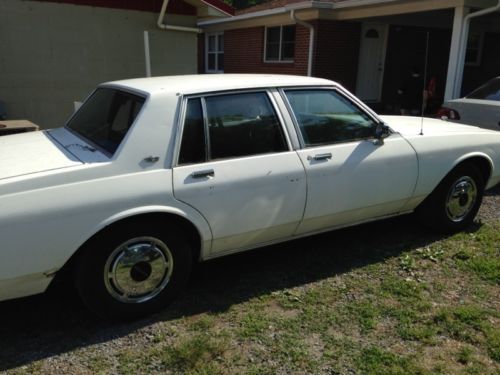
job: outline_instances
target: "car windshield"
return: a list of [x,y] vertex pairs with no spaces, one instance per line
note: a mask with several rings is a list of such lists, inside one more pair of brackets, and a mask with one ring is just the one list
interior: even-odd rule
[[111,154],[113,154],[119,146],[143,105],[145,100],[143,97],[110,88],[99,88],[88,98],[82,106],[69,121],[66,126],[70,129]]
[[489,100],[500,101],[500,76],[489,81],[485,84],[466,96],[466,98],[473,99],[478,99]]

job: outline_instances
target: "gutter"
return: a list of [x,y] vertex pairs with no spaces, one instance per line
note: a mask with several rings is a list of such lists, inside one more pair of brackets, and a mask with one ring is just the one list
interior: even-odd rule
[[168,25],[167,24],[163,22],[169,1],[170,0],[163,0],[163,1],[160,13],[157,22],[158,29],[159,28],[163,30],[170,30],[188,32],[200,33],[203,31],[199,28],[196,28],[180,26]]
[[354,7],[366,6],[385,3],[395,2],[399,0],[349,0],[338,3],[334,3],[326,1],[316,1],[306,1],[288,5],[282,7],[262,10],[238,15],[221,19],[201,21],[197,23],[199,27],[207,26],[255,18],[287,13],[292,10],[309,9],[338,9]]
[[314,26],[309,23],[303,21],[296,18],[294,9],[293,8],[290,12],[290,18],[296,23],[305,27],[309,29],[309,42],[308,59],[307,76],[311,77],[312,75],[312,64],[314,45]]
[[198,22],[198,26],[206,26],[230,22],[269,16],[274,15],[283,14],[287,13],[292,10],[308,9],[312,8],[323,9],[332,9],[335,4],[327,2],[309,1],[293,4],[282,7],[270,9],[247,13],[231,17],[221,19],[211,20],[202,21]]
[[495,6],[488,8],[469,14],[464,18],[464,22],[462,28],[461,38],[460,42],[458,60],[458,68],[455,79],[455,83],[453,95],[453,98],[457,98],[461,96],[461,91],[463,78],[465,61],[466,48],[468,37],[470,22],[471,19],[477,17],[496,12],[496,11],[500,10],[500,0],[498,2]]

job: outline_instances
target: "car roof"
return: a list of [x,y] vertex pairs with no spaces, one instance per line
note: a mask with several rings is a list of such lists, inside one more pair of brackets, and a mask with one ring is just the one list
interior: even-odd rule
[[328,86],[337,85],[335,82],[324,79],[300,76],[288,75],[244,74],[202,74],[200,75],[184,75],[131,79],[104,83],[100,86],[119,86],[124,88],[149,94],[157,93],[188,94],[239,89],[247,89],[271,87],[312,86]]

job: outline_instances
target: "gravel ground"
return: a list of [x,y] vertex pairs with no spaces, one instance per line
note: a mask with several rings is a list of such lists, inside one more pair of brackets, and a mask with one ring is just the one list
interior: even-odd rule
[[495,187],[485,192],[485,195],[483,199],[483,202],[478,215],[478,218],[482,220],[496,220],[500,219],[500,183]]
[[[400,248],[426,247],[443,237],[424,232],[409,215],[389,220],[337,231],[268,248],[202,264],[195,274],[187,293],[164,312],[137,322],[122,324],[112,324],[96,320],[88,313],[77,298],[72,295],[52,295],[48,294],[0,303],[0,310],[3,323],[0,327],[0,373],[26,373],[89,374],[98,371],[102,358],[113,360],[118,354],[153,345],[156,332],[163,324],[193,317],[212,311],[222,311],[270,291],[293,287],[295,282],[305,284],[347,272],[372,262],[384,262],[384,259],[375,258],[371,260],[366,254],[356,252],[338,255],[335,268],[318,265],[316,260],[304,256],[308,246],[327,247],[333,241],[341,247],[356,235],[367,248],[378,247],[386,249],[389,257],[399,256]],[[300,258],[300,268],[317,267],[321,270],[305,280],[274,278],[264,279],[261,274],[262,268],[272,267],[272,275],[293,274],[282,259]],[[479,222],[500,220],[500,185],[486,192],[478,217]]]

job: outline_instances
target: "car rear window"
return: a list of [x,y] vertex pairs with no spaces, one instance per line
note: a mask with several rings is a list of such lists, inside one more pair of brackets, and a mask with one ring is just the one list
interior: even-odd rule
[[66,126],[70,129],[110,154],[114,154],[131,126],[144,103],[145,99],[143,97],[115,89],[107,88],[99,88],[88,98],[82,106],[69,121]]
[[485,84],[466,96],[466,98],[473,99],[478,99],[489,100],[500,101],[500,77],[498,77],[489,81]]

